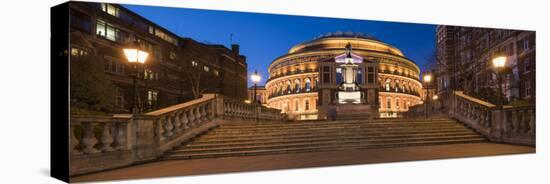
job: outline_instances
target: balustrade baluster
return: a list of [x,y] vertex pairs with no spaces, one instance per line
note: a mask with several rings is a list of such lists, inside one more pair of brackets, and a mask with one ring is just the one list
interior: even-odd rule
[[173,128],[174,128],[170,117],[166,117],[166,116],[161,119],[163,119],[162,121],[164,124],[164,135],[165,137],[169,137],[173,135],[173,131],[172,133]]
[[204,103],[200,105],[201,120],[204,122],[208,121],[206,110],[205,107],[206,109],[206,103]]
[[196,125],[194,112],[193,109],[194,108],[188,108],[190,109],[186,112],[188,112],[188,116],[190,127],[194,127]]
[[210,121],[214,119],[214,107],[215,107],[213,103],[209,103],[207,106],[207,117]]
[[530,134],[534,134],[535,132],[536,127],[534,126],[536,126],[535,119],[536,113],[534,109],[529,109],[531,110],[527,110],[529,111],[529,115],[528,120],[529,118],[529,123],[528,123],[530,128],[529,129],[528,133]]
[[171,117],[173,118],[174,133],[176,134],[180,134],[181,132],[181,122],[179,117],[180,111],[175,112]]
[[110,123],[102,123],[102,132],[100,140],[101,146],[102,144],[101,151],[105,152],[112,151],[114,150],[111,145],[112,144],[114,140],[112,135],[111,132],[111,127]]
[[512,125],[512,132],[518,132],[519,129],[518,124],[518,120],[517,118],[518,116],[515,110],[513,110],[511,111],[512,115],[512,119],[511,117],[512,123],[511,121]]
[[71,154],[79,154],[81,153],[77,148],[80,142],[79,141],[75,135],[75,130],[77,125],[70,125],[70,150]]
[[182,122],[182,126],[184,130],[188,129],[189,127],[188,122],[189,124],[189,120],[187,116],[188,112],[187,110],[183,110],[181,114],[180,112],[180,121]]
[[158,140],[158,141],[162,141],[165,140],[164,133],[165,132],[163,126],[164,126],[163,124],[163,120],[161,116],[160,118],[156,119],[155,121],[155,125],[156,127],[155,128],[156,136]]
[[117,131],[116,132],[115,145],[117,150],[123,150],[127,148],[126,146],[127,142],[125,135],[126,135],[126,131],[127,123],[118,123],[116,127]]
[[199,108],[201,106],[196,106],[192,109],[194,109],[195,116],[195,120],[198,126],[202,121],[201,118],[201,113],[200,115]]
[[98,141],[94,133],[94,127],[92,123],[90,122],[83,122],[83,135],[82,142],[84,145],[83,153],[90,154],[100,152],[94,146],[96,145]]

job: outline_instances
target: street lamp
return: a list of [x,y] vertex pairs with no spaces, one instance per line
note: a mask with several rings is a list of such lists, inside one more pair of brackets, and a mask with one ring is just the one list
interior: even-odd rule
[[498,78],[498,87],[499,93],[498,91],[497,107],[498,109],[502,109],[503,101],[502,79],[502,74],[504,67],[506,63],[507,58],[504,56],[498,56],[500,57],[495,57],[492,61],[495,68],[496,73]]
[[127,48],[123,49],[123,51],[128,61],[128,62],[132,64],[135,72],[135,74],[133,78],[133,87],[134,85],[133,94],[134,97],[132,109],[131,110],[133,114],[137,114],[140,113],[140,108],[138,103],[139,99],[137,83],[138,77],[138,64],[144,64],[146,60],[149,54],[149,53],[139,49],[138,44],[134,43]]
[[429,89],[430,91],[430,83],[432,78],[431,74],[427,73],[425,73],[423,77],[424,81],[426,85],[426,96],[425,100],[426,98],[425,111],[425,118],[428,118],[428,107],[430,100],[429,93],[430,95]]
[[255,70],[254,74],[252,74],[251,78],[254,84],[254,101],[255,103],[259,103],[259,101],[257,99],[257,85],[260,80],[261,80],[261,76],[258,74],[257,70]]

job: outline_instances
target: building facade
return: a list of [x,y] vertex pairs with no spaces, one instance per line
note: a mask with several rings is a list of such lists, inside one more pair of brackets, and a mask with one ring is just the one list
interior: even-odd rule
[[362,58],[366,61],[378,63],[370,72],[368,68],[362,67],[360,80],[366,84],[370,80],[377,80],[378,86],[373,94],[381,117],[394,117],[403,112],[407,111],[409,106],[415,105],[421,102],[422,84],[419,79],[420,69],[414,62],[404,56],[400,50],[390,45],[371,37],[349,32],[338,32],[326,34],[311,41],[298,44],[290,49],[288,53],[274,60],[268,68],[269,76],[266,86],[268,97],[267,103],[269,107],[280,109],[295,119],[325,119],[319,115],[320,100],[329,100],[325,104],[332,103],[332,98],[337,91],[331,90],[322,94],[318,87],[324,84],[337,83],[343,79],[337,66],[320,68],[320,62],[334,58],[345,53],[347,43],[353,47],[353,54]]
[[[230,50],[224,46],[200,43],[190,38],[181,37],[121,6],[116,4],[76,2],[70,2],[70,45],[71,65],[78,65],[79,60],[103,63],[105,74],[113,84],[114,90],[113,100],[115,105],[113,112],[128,112],[134,102],[132,77],[137,73],[138,79],[139,98],[137,102],[141,107],[143,111],[150,111],[183,102],[197,97],[202,93],[212,92],[243,100],[247,98],[246,94],[247,68],[246,58],[239,53],[239,46],[234,44]],[[149,56],[144,64],[135,69],[127,62],[122,50],[132,44],[137,44],[139,48],[148,52]]]
[[498,80],[493,66],[492,59],[498,56],[505,56],[507,60],[505,68],[503,83],[503,93],[506,101],[509,102],[517,100],[526,100],[534,103],[535,93],[535,45],[535,31],[530,31],[499,29],[464,27],[454,26],[438,26],[436,32],[436,37],[438,88],[437,92],[441,94],[449,94],[450,91],[457,90],[463,90],[465,93],[489,100],[487,93],[493,93],[498,90]]
[[256,89],[256,98],[254,98],[254,86],[252,86],[248,88],[248,99],[251,103],[256,102],[258,102],[263,105],[267,105],[268,95],[265,86],[257,86]]

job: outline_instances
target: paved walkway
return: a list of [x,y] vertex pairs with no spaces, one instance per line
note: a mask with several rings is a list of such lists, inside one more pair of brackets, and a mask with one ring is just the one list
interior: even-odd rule
[[421,146],[357,150],[305,153],[270,155],[220,158],[187,160],[165,161],[149,163],[97,173],[80,176],[71,178],[71,182],[145,178],[158,177],[192,175],[235,172],[284,169],[342,165],[374,163],[405,161],[469,157],[511,154],[530,153],[535,153],[535,148],[531,147],[502,144],[488,143],[471,143],[469,144],[455,144],[428,146]]

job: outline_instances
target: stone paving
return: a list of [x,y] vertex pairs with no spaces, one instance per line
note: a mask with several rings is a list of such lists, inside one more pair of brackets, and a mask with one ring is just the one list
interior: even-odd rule
[[490,143],[468,143],[464,144],[453,144],[426,146],[418,146],[387,148],[341,151],[318,152],[287,154],[255,156],[232,157],[204,159],[177,160],[153,162],[96,173],[73,177],[71,178],[71,182],[132,179],[144,178],[209,174],[220,173],[254,171],[330,166],[357,164],[378,163],[408,161],[470,157],[503,155],[512,154],[535,153],[535,147]]

